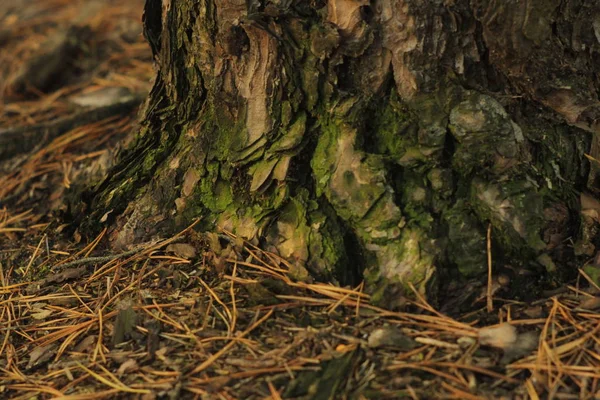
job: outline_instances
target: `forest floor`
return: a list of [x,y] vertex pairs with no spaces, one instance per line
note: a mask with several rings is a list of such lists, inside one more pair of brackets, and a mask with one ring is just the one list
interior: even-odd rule
[[197,233],[191,225],[177,235],[115,254],[108,248],[107,230],[88,241],[62,219],[66,206],[64,200],[74,182],[106,172],[121,147],[126,146],[136,128],[137,110],[151,86],[154,72],[149,48],[142,35],[143,0],[17,0],[0,2],[0,399],[200,398],[213,399],[431,399],[444,398],[467,399],[600,399],[600,290],[582,270],[578,280],[531,302],[499,298],[493,283],[471,296],[468,313],[449,316],[440,312],[418,295],[399,312],[373,306],[361,285],[354,288],[294,281],[288,277],[289,263],[226,232]]

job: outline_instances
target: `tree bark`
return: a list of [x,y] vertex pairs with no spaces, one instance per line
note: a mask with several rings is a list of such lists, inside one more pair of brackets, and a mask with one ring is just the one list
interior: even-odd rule
[[[594,249],[596,221],[580,215],[580,192],[598,192],[596,162],[600,109],[600,5],[596,0],[472,1],[362,0],[147,0],[144,12],[145,29],[159,72],[142,114],[141,128],[135,141],[105,180],[87,190],[83,202],[72,202],[83,230],[93,231],[108,223],[115,247],[179,229],[200,216],[203,229],[223,228],[294,261],[296,279],[313,277],[350,283],[363,272],[375,300],[393,301],[409,282],[423,292],[435,292],[437,276],[479,276],[487,270],[486,231],[491,223],[495,266],[536,263],[555,275],[576,261],[575,255],[588,256]],[[584,208],[595,208],[594,196],[587,196]]]

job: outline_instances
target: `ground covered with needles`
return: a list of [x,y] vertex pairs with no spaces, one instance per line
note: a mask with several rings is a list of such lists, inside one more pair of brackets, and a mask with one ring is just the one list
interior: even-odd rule
[[430,399],[445,398],[468,399],[587,399],[600,398],[600,304],[597,260],[582,268],[578,280],[529,303],[499,298],[498,287],[511,282],[493,281],[471,300],[468,313],[441,312],[417,295],[397,312],[372,305],[361,284],[354,288],[293,281],[287,273],[295,266],[227,232],[198,233],[193,223],[179,234],[115,254],[107,249],[106,230],[90,242],[63,221],[64,195],[75,181],[95,180],[104,174],[136,128],[137,112],[155,76],[148,47],[141,33],[142,0],[15,0],[0,2],[0,399],[194,398],[209,399]]

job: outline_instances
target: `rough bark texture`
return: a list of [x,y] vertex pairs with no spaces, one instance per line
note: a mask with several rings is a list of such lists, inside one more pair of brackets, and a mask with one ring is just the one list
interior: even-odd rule
[[[137,140],[123,155],[110,176],[87,191],[86,204],[74,205],[74,212],[85,216],[84,227],[98,229],[101,219],[111,226],[115,247],[187,226],[194,217],[202,217],[203,228],[221,227],[262,244],[295,262],[297,279],[315,277],[347,281],[362,267],[375,299],[390,298],[409,281],[424,292],[435,276],[455,269],[463,276],[476,276],[487,270],[486,229],[493,226],[494,259],[497,265],[537,262],[553,273],[574,250],[588,254],[593,250],[595,221],[579,216],[580,191],[596,191],[596,170],[584,155],[599,132],[600,4],[594,0],[471,1],[363,0],[147,0],[144,14],[146,33],[158,65],[158,76],[144,110]],[[586,207],[596,207],[590,195]]]

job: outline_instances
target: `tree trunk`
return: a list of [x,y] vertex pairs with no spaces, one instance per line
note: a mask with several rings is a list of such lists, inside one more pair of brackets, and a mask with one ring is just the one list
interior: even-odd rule
[[[538,264],[554,275],[594,250],[595,220],[580,215],[580,192],[597,192],[597,170],[585,155],[589,151],[595,160],[600,111],[600,3],[594,0],[493,1],[489,0],[380,0],[147,0],[144,12],[145,29],[159,72],[142,114],[141,127],[135,140],[106,180],[88,189],[84,201],[73,205],[73,214],[82,216],[81,227],[91,232],[109,223],[115,247],[178,230],[200,216],[202,229],[223,228],[294,261],[296,278],[336,279],[343,283],[353,282],[363,272],[375,300],[393,301],[409,282],[423,292],[434,293],[435,277],[482,275],[488,268],[486,233],[490,225],[494,267]],[[596,201],[587,194],[582,208],[595,210]]]

